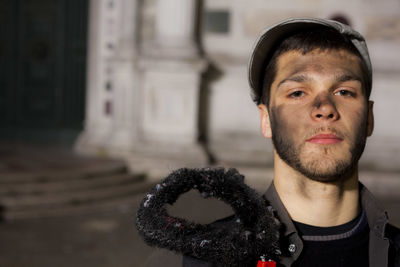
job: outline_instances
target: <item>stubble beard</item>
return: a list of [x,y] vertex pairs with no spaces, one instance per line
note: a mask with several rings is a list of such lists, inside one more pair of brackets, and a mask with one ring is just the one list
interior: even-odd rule
[[[297,145],[290,134],[287,127],[283,124],[283,120],[279,119],[274,111],[274,107],[270,111],[271,119],[272,139],[276,152],[283,161],[309,179],[321,182],[332,182],[345,179],[351,175],[357,167],[358,162],[364,150],[367,136],[366,131],[366,114],[361,118],[355,134],[353,140],[351,140],[348,153],[351,155],[340,159],[336,159],[322,155],[316,155],[308,160],[304,159],[304,155],[302,153],[305,143]],[[316,129],[313,131],[324,130],[328,130],[326,129]],[[327,147],[325,153],[329,152]]]

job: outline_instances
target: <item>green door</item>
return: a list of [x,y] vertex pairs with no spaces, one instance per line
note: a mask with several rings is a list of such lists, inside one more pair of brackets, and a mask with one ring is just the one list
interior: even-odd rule
[[58,142],[71,142],[81,130],[84,117],[86,56],[88,9],[88,0],[0,0],[0,123],[1,127],[0,136],[2,140]]

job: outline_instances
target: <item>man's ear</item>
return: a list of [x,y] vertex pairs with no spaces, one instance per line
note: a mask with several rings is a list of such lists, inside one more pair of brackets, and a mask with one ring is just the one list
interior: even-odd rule
[[262,133],[265,138],[270,138],[272,137],[272,133],[270,123],[270,119],[269,115],[268,110],[265,104],[259,104],[258,106],[260,117],[261,127],[261,131]]
[[368,109],[367,126],[367,136],[371,136],[373,132],[374,126],[374,117],[373,110],[374,102],[372,101],[368,101]]

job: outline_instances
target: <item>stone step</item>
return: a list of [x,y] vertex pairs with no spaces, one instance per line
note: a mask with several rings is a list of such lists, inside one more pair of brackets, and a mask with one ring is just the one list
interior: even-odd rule
[[4,210],[15,210],[28,209],[49,208],[61,205],[79,205],[80,203],[91,202],[109,198],[132,194],[137,192],[141,189],[140,184],[141,184],[137,179],[129,183],[115,184],[114,185],[96,188],[88,188],[87,190],[79,191],[74,191],[49,193],[38,195],[0,196],[0,206],[2,206]]
[[119,209],[134,213],[134,209],[143,198],[143,193],[149,190],[156,184],[154,183],[142,182],[137,184],[134,190],[130,192],[126,192],[127,194],[106,198],[100,200],[84,202],[77,205],[67,205],[69,204],[50,206],[52,207],[39,206],[34,209],[29,208],[25,209],[11,210],[4,210],[2,214],[2,219],[9,221],[13,221],[27,219],[53,217],[64,216],[79,215],[100,212],[115,209]]
[[71,180],[76,179],[81,179],[89,177],[95,177],[106,176],[121,173],[126,173],[127,171],[126,165],[122,162],[118,161],[106,161],[100,165],[99,163],[87,166],[81,166],[74,169],[65,169],[28,172],[0,173],[0,186],[3,186],[4,184],[35,183],[43,183],[51,181]]
[[101,187],[111,186],[117,184],[127,184],[127,183],[143,181],[145,177],[144,175],[135,175],[122,173],[120,174],[115,174],[108,176],[85,176],[78,179],[70,179],[41,182],[32,182],[32,181],[24,183],[8,183],[0,185],[0,198],[4,196],[18,197],[22,195],[40,195],[73,191],[80,191],[92,188],[93,189]]

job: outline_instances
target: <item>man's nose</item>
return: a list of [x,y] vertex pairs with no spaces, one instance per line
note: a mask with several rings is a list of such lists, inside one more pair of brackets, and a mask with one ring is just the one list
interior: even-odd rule
[[317,96],[314,101],[312,105],[312,110],[311,115],[312,119],[317,121],[326,120],[336,121],[339,117],[339,114],[336,108],[336,106],[334,102],[330,97],[326,96]]

